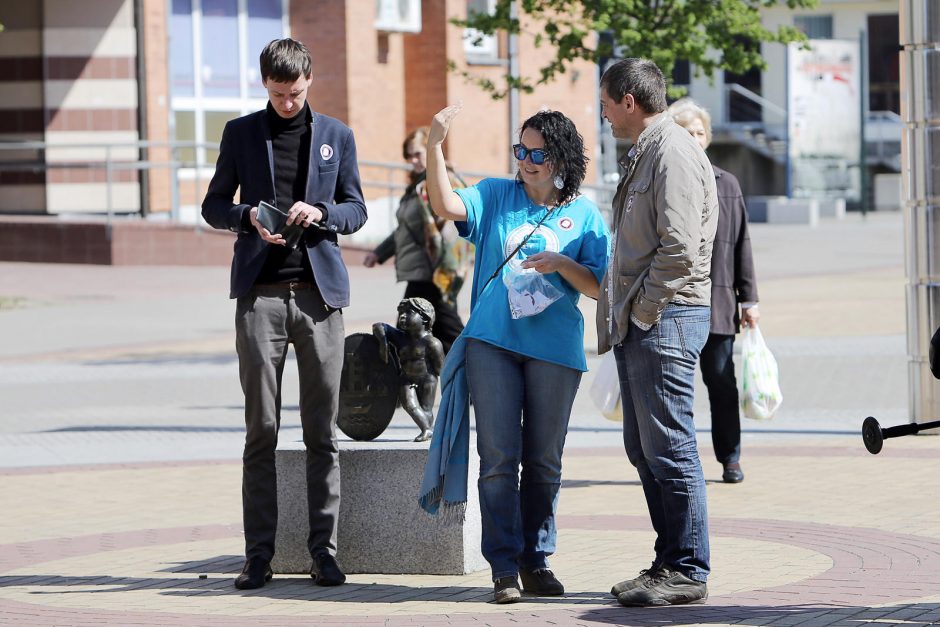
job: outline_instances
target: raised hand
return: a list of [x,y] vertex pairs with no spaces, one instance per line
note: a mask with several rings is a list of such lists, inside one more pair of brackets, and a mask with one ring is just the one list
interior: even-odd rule
[[443,143],[449,130],[451,122],[462,109],[463,105],[462,101],[456,104],[446,107],[437,113],[432,120],[428,140],[429,147],[438,146]]

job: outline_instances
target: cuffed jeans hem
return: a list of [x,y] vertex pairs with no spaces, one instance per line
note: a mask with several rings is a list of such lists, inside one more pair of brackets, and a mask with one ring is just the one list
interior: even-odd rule
[[543,559],[534,562],[528,562],[520,560],[519,570],[532,571],[551,568],[550,567],[547,560]]
[[513,570],[493,571],[492,578],[494,582],[499,579],[505,577],[514,577],[518,576],[518,569]]

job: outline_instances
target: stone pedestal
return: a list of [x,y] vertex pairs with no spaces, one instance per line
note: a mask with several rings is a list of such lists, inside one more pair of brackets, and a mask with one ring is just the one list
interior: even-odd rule
[[[367,442],[340,441],[341,494],[337,559],[346,573],[425,574],[466,574],[488,567],[480,552],[481,526],[477,486],[479,462],[471,443],[470,475],[468,479],[468,504],[464,523],[446,525],[426,515],[418,505],[417,499],[428,454],[428,444],[387,440]],[[309,573],[311,562],[307,544],[308,529],[305,464],[306,452],[302,441],[279,444],[276,452],[279,518],[275,556],[272,565],[274,572],[288,574]]]

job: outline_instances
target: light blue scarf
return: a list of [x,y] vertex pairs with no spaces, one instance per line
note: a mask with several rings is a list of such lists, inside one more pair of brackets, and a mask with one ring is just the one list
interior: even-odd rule
[[445,360],[441,376],[442,396],[430,446],[418,503],[430,515],[442,515],[445,519],[462,520],[466,508],[469,454],[469,390],[466,374],[466,338],[462,335],[456,339]]

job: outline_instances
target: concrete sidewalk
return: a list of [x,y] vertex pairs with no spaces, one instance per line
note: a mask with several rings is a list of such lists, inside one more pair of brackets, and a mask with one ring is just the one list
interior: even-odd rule
[[[593,375],[586,373],[571,422],[560,505],[559,548],[552,565],[569,590],[563,598],[528,598],[513,606],[493,606],[488,572],[459,577],[354,575],[339,589],[316,588],[307,577],[279,577],[260,591],[241,593],[230,585],[241,564],[240,462],[243,429],[232,326],[234,306],[226,297],[228,269],[0,264],[0,504],[0,623],[20,625],[138,624],[267,625],[749,624],[774,625],[940,624],[940,512],[937,508],[940,440],[931,436],[891,439],[877,458],[865,452],[858,432],[866,414],[888,425],[908,420],[901,220],[896,213],[807,226],[751,226],[760,280],[762,329],[780,364],[785,404],[771,423],[744,423],[744,484],[724,485],[709,445],[707,400],[700,392],[695,405],[709,494],[713,571],[706,605],[655,610],[621,608],[607,592],[611,584],[648,566],[653,539],[640,486],[619,445],[619,427],[597,416],[586,393]],[[353,305],[344,312],[347,333],[368,330],[373,321],[392,321],[403,287],[395,284],[391,268],[351,267]],[[298,438],[296,367],[285,372],[285,414],[282,437]],[[397,416],[385,437],[409,440],[417,430],[407,417]],[[591,302],[585,302],[588,365],[597,365]]]

